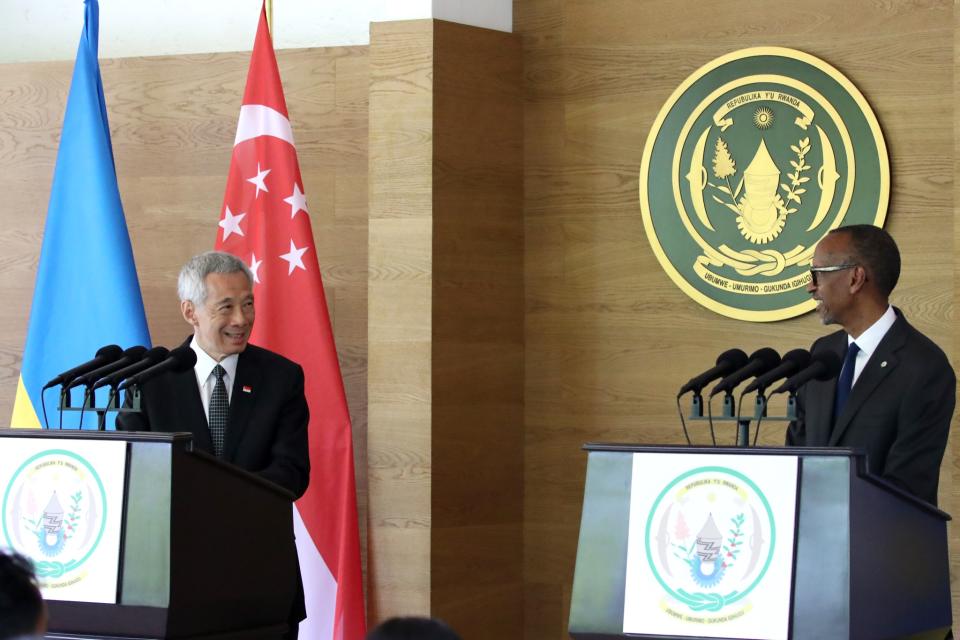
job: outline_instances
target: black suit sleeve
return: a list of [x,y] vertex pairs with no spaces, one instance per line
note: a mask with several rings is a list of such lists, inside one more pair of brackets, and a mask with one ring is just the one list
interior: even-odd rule
[[[151,431],[150,424],[144,402],[145,398],[141,394],[141,412],[118,412],[116,420],[116,429],[123,431]],[[122,404],[123,408],[132,408],[132,399],[130,393],[125,393],[125,398]]]
[[788,424],[785,440],[787,446],[806,446],[806,434],[805,389],[801,388],[798,392],[796,398],[796,418]]
[[286,394],[277,417],[276,434],[272,444],[267,467],[254,471],[259,475],[289,490],[298,498],[302,496],[308,486],[310,473],[308,431],[309,411],[304,392],[304,376],[302,368],[298,365],[291,383],[286,389]]
[[[799,389],[796,395],[796,420],[789,422],[785,437],[785,444],[788,446],[807,446],[807,434],[806,411],[807,387],[805,386]],[[810,349],[811,354],[816,354],[822,349],[826,348],[822,338],[818,338],[813,344]]]
[[950,424],[955,405],[955,374],[944,356],[938,353],[918,367],[919,373],[913,377],[904,390],[903,399],[899,406],[896,435],[888,453],[881,477],[935,504],[940,467],[948,439]]

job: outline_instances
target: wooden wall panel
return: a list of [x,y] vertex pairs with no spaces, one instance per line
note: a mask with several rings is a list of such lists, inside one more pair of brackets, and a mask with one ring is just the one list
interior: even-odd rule
[[369,79],[369,311],[368,326],[369,356],[369,513],[370,585],[368,589],[368,617],[371,623],[395,615],[428,615],[430,611],[431,525],[431,362],[433,226],[432,214],[433,110],[433,25],[429,20],[371,24]]
[[[178,269],[189,256],[213,247],[250,53],[221,54],[101,60],[101,64],[119,183],[154,344],[177,345],[190,331],[180,316],[175,288]],[[366,464],[367,119],[367,47],[278,51],[277,55],[291,119],[353,423],[362,526],[365,522]],[[11,413],[24,341],[51,180],[73,63],[0,64],[0,168],[6,195],[0,209],[0,236],[5,251],[0,261],[0,290],[6,303],[0,313],[0,422]]]
[[522,633],[523,296],[522,147],[521,57],[518,39],[510,35],[437,21],[373,24],[371,31],[370,131],[369,364],[369,439],[371,584],[369,594],[371,625],[391,615],[427,614],[444,618],[470,639],[517,637]]
[[432,614],[445,619],[466,638],[478,640],[516,638],[522,634],[523,594],[523,298],[522,58],[519,39],[512,35],[435,20],[434,43],[434,214],[432,489]]
[[[640,159],[648,131],[663,102],[690,72],[721,54],[750,46],[777,45],[802,49],[836,66],[860,88],[876,111],[890,148],[893,181],[888,228],[902,247],[905,272],[892,300],[954,359],[955,238],[953,137],[943,134],[954,124],[954,7],[947,0],[898,3],[812,1],[808,3],[653,1],[529,0],[514,3],[515,31],[523,37],[525,74],[526,381],[525,386],[525,624],[527,640],[566,638],[565,634],[586,457],[579,447],[585,441],[683,442],[673,398],[682,381],[709,366],[718,353],[735,345],[749,351],[767,344],[781,351],[808,344],[828,331],[811,315],[780,323],[754,324],[723,318],[695,304],[670,282],[654,257],[643,229],[637,196]],[[953,437],[942,474],[940,500],[947,512],[958,512],[958,445]],[[782,427],[766,425],[760,442],[775,444],[782,440]],[[960,547],[952,525],[954,578],[960,568]],[[706,433],[697,429],[696,440],[707,443]]]

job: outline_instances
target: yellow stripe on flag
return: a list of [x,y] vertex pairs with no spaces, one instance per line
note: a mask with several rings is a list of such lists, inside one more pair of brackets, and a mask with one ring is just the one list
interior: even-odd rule
[[25,387],[21,375],[18,379],[18,384],[13,413],[11,419],[11,428],[41,428],[41,425]]

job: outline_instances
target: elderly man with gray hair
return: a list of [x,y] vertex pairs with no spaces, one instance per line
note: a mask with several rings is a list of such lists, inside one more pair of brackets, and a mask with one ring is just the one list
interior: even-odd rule
[[[308,425],[309,412],[304,392],[304,373],[298,364],[249,342],[255,319],[253,274],[243,262],[231,254],[211,251],[193,257],[180,271],[178,287],[182,317],[193,327],[193,335],[185,342],[196,352],[197,360],[193,370],[165,373],[144,383],[141,392],[141,413],[120,413],[117,428],[130,431],[192,432],[195,447],[288,489],[297,498],[303,495],[309,482]],[[305,618],[301,593],[291,621]]]

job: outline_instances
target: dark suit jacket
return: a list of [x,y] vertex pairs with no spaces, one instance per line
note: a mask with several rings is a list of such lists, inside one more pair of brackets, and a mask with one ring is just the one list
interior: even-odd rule
[[[868,470],[932,504],[936,504],[939,472],[946,445],[955,402],[955,374],[942,350],[909,324],[900,311],[896,310],[898,317],[866,364],[835,424],[832,416],[837,380],[813,381],[800,390],[797,400],[797,420],[788,426],[787,445],[857,447],[866,448]],[[842,360],[847,348],[847,334],[842,330],[817,340],[811,349],[813,354],[826,350],[834,351]]]
[[[284,487],[298,498],[305,492],[309,481],[308,426],[309,413],[304,393],[304,374],[299,365],[270,351],[249,344],[239,356],[231,398],[222,459]],[[164,374],[145,383],[142,388],[141,402],[142,414],[120,413],[116,428],[129,431],[191,432],[194,437],[194,447],[213,455],[213,448],[194,369],[185,372]]]

